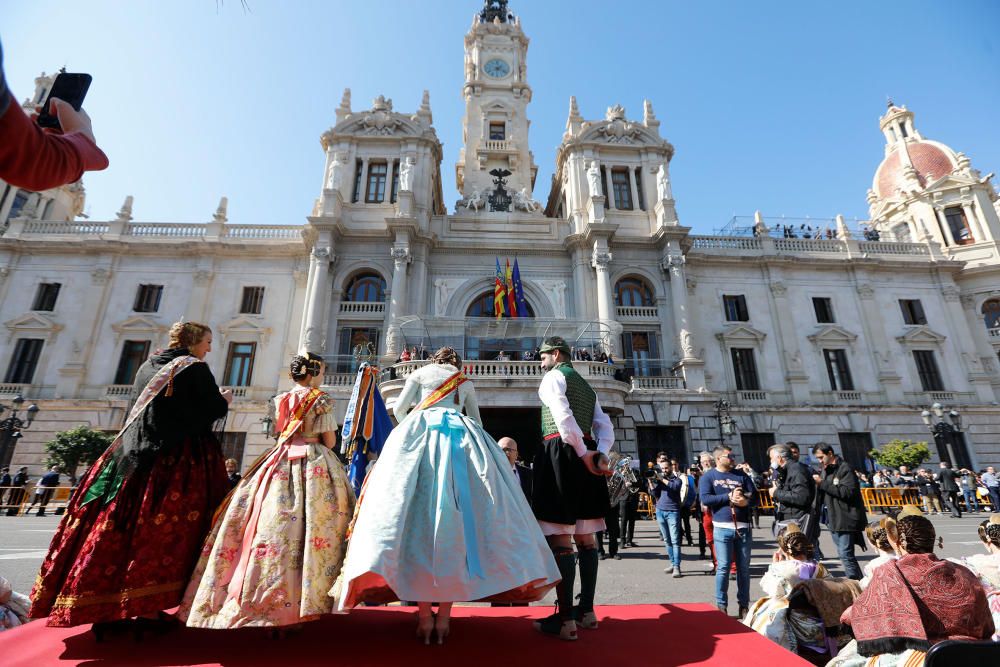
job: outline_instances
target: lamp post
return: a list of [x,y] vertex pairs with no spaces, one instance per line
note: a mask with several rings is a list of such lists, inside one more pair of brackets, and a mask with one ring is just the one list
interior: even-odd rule
[[735,421],[730,414],[730,405],[728,401],[724,399],[719,399],[714,405],[715,412],[720,434],[719,438],[720,444],[724,444],[726,438],[733,435],[737,430]]
[[[25,400],[19,393],[12,400],[12,414],[0,422],[0,433],[3,437],[0,441],[0,467],[8,466],[13,455],[13,451],[19,439],[23,437],[21,431],[30,427],[39,411],[38,406],[32,402],[26,410],[26,419],[21,419],[18,415]],[[0,403],[0,416],[8,408]]]
[[956,444],[956,434],[961,433],[962,425],[961,416],[957,410],[945,410],[941,403],[935,402],[930,408],[921,411],[921,418],[932,434],[941,460],[946,458],[941,454],[947,454],[947,459],[951,464],[960,468],[971,466],[970,462],[966,460],[965,451],[958,452]]

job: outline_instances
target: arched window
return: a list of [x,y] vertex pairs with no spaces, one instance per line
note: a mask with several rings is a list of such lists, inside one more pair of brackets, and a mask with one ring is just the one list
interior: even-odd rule
[[379,274],[372,272],[364,272],[354,276],[348,283],[344,295],[344,300],[350,302],[381,302],[385,301],[385,296],[386,282]]
[[[491,318],[495,317],[494,306],[494,292],[490,291],[482,294],[474,299],[468,308],[466,313],[466,317],[482,317]],[[535,317],[535,313],[529,302],[525,301],[525,305],[528,313],[527,317]]]
[[984,318],[985,324],[988,329],[1000,328],[1000,299],[990,299],[983,304],[982,311]]
[[615,284],[615,300],[617,306],[653,306],[653,290],[646,281],[641,278],[633,276],[629,276],[621,279]]

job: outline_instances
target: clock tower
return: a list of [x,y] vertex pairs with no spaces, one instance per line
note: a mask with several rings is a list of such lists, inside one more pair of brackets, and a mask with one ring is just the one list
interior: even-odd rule
[[[529,122],[525,111],[531,99],[531,89],[526,80],[526,55],[529,41],[521,29],[520,20],[507,9],[508,0],[485,0],[483,9],[473,17],[473,23],[465,38],[465,80],[463,88],[466,109],[463,121],[463,144],[456,167],[457,187],[463,198],[457,206],[472,211],[505,210],[531,212],[541,209],[531,196],[537,171],[528,143]],[[503,179],[502,187],[511,195],[511,203],[489,199],[496,192],[498,179]]]

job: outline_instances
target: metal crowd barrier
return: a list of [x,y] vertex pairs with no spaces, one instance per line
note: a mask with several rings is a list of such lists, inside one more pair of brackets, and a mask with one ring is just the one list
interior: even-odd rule
[[[37,510],[41,504],[37,502],[32,508],[32,502],[35,498],[38,485],[29,485],[22,487],[0,487],[0,516],[18,516],[26,513],[28,509]],[[76,487],[65,486],[51,487],[54,491],[45,506],[46,514],[63,514]]]

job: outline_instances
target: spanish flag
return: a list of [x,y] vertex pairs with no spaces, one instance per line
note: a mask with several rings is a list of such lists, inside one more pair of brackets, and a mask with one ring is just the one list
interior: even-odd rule
[[503,317],[505,313],[506,281],[504,272],[499,263],[499,259],[496,257],[495,291],[494,294],[494,313],[496,318],[499,319]]
[[508,258],[506,261],[506,274],[505,281],[507,309],[508,317],[514,318],[518,317],[518,311],[514,284],[512,278],[512,269]]

